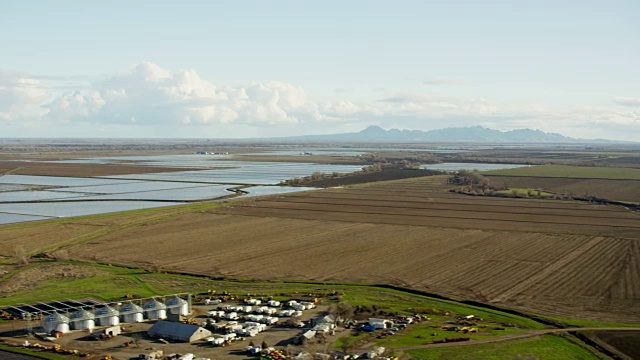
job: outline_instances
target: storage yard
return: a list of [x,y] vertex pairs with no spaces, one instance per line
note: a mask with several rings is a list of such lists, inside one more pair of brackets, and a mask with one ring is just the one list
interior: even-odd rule
[[163,359],[173,354],[184,355],[193,354],[202,359],[256,356],[266,352],[276,352],[274,345],[281,349],[288,348],[289,355],[313,349],[312,344],[320,344],[325,348],[336,339],[336,331],[341,334],[346,330],[336,328],[336,319],[326,315],[328,311],[327,299],[322,300],[323,304],[316,304],[319,299],[281,301],[252,298],[239,299],[227,295],[219,297],[214,296],[198,297],[193,305],[191,294],[178,294],[144,299],[134,299],[123,302],[107,303],[91,300],[78,301],[72,300],[10,306],[3,308],[3,317],[13,317],[17,323],[0,325],[0,341],[33,350],[85,357],[94,354],[108,354],[119,359],[127,359],[145,355],[152,359]]

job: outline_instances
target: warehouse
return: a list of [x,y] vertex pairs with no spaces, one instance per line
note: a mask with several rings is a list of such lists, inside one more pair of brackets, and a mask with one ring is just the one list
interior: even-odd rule
[[159,320],[148,331],[147,333],[150,337],[161,338],[168,340],[184,342],[189,342],[189,343],[212,336],[211,332],[199,326],[175,322]]

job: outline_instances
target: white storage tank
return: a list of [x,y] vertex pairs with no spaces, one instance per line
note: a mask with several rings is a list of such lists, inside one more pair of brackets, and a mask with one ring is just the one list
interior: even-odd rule
[[67,333],[70,331],[69,326],[69,318],[63,315],[57,313],[53,313],[48,315],[44,318],[43,325],[44,331],[49,334],[53,332],[53,331],[57,331],[63,333]]
[[152,299],[147,302],[143,304],[144,315],[146,319],[152,320],[163,319],[167,319],[166,312],[167,306],[155,299]]
[[127,323],[134,323],[143,321],[143,308],[131,302],[129,302],[121,307],[119,311],[120,313],[120,321]]
[[119,312],[114,308],[110,306],[106,305],[96,310],[95,314],[95,318],[97,325],[102,326],[114,326],[119,325],[120,321],[119,320]]
[[177,296],[168,299],[165,303],[167,308],[170,313],[176,315],[189,315],[189,305],[187,301]]
[[70,323],[71,327],[75,330],[92,330],[95,326],[95,316],[91,312],[81,309],[74,312],[70,315]]

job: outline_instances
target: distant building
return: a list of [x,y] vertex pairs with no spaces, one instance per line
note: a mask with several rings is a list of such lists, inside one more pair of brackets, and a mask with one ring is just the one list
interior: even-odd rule
[[199,326],[168,321],[160,320],[155,323],[147,332],[150,337],[161,338],[168,340],[184,342],[193,342],[213,336],[211,332]]
[[387,319],[375,318],[369,318],[368,324],[376,329],[382,329],[389,328],[393,326],[393,322]]

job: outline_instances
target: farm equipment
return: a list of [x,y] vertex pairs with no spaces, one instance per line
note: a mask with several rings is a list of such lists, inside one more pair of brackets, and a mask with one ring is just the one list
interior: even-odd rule
[[184,323],[186,324],[193,325],[199,325],[198,321],[194,318],[189,318],[185,319]]

